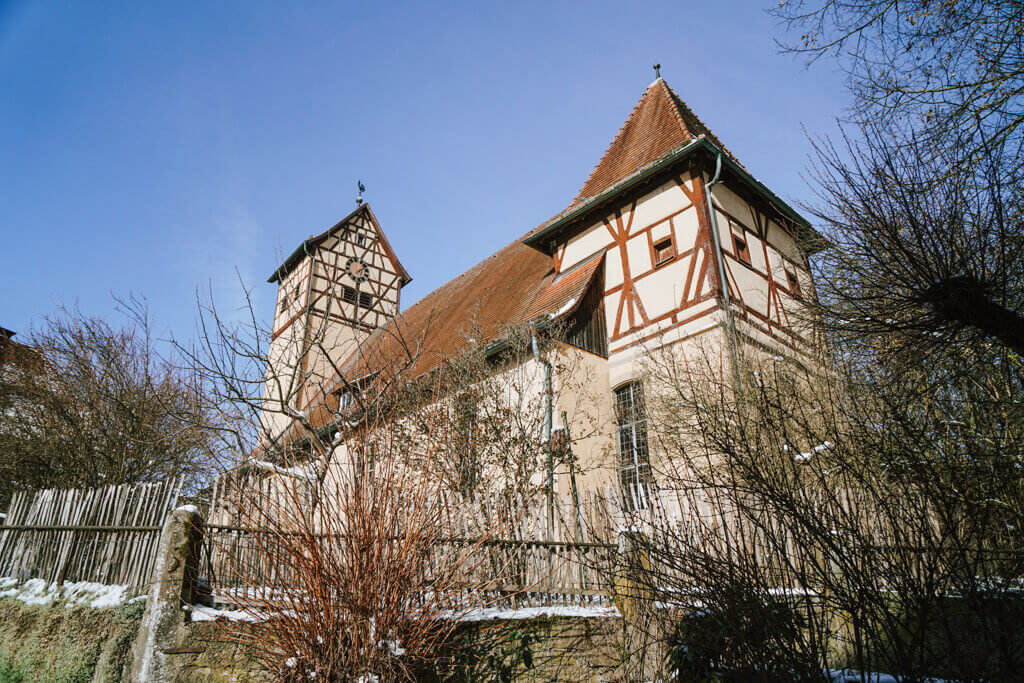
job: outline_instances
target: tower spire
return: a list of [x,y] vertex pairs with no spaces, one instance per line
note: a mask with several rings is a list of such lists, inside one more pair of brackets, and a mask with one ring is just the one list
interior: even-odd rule
[[653,64],[653,69],[655,70],[656,80],[661,78],[660,72],[661,64],[657,62]]

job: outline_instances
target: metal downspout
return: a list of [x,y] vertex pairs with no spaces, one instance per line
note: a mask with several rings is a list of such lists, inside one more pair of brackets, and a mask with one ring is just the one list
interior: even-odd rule
[[713,187],[721,182],[720,177],[722,165],[722,155],[720,151],[716,157],[716,166],[715,173],[710,182],[705,185],[705,200],[709,216],[717,270],[722,294],[722,307],[725,314],[732,377],[734,385],[739,385],[739,364],[735,323],[725,266],[716,212],[714,207],[712,191]]
[[550,362],[541,357],[537,340],[535,328],[531,335],[531,346],[534,357],[544,368],[544,441],[547,459],[548,527],[549,540],[553,540],[554,512],[554,471],[553,450],[551,446],[553,415],[553,396],[552,367]]

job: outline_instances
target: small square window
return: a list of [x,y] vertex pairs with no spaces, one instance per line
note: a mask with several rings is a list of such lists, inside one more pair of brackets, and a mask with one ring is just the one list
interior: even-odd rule
[[654,244],[654,266],[660,265],[670,260],[675,256],[673,244],[671,237],[662,240]]
[[796,298],[802,298],[802,295],[798,278],[795,272],[786,267],[785,272],[788,286],[792,294]]
[[374,298],[369,293],[360,291],[359,294],[359,305],[363,308],[371,308],[374,302]]
[[737,259],[746,264],[751,266],[751,260],[746,239],[733,233],[733,243],[734,249]]

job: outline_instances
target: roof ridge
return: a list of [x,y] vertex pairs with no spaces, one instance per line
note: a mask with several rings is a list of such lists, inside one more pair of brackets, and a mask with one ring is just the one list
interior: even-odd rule
[[[735,161],[742,166],[735,154],[724,145],[721,140],[700,117],[696,113],[668,84],[664,79],[661,79],[664,86],[672,98],[674,104],[676,109],[676,113],[690,135],[696,138],[701,134],[705,134],[716,146],[730,156]],[[683,114],[685,110],[686,115],[691,117],[704,129],[695,133],[685,125]]]
[[717,147],[738,163],[735,156],[710,129],[675,92],[664,78],[659,76],[645,90],[569,206],[573,208],[580,206],[638,170],[657,161],[686,143],[704,136]]
[[615,147],[616,143],[623,136],[633,117],[640,108],[651,89],[656,85],[658,81],[663,80],[659,77],[656,81],[652,83],[646,88],[644,93],[627,116],[617,133],[581,187],[580,191],[570,204],[575,204],[584,198],[583,193],[589,182],[598,172],[605,160]]
[[436,288],[425,294],[403,311],[399,311],[399,315],[406,313],[429,299],[442,290],[459,281],[484,267],[486,263],[497,257],[521,242],[552,219],[548,219],[548,221],[532,228],[521,236],[513,240],[452,278],[440,284]]
[[689,128],[685,123],[678,106],[678,98],[663,78],[659,76],[652,85],[653,86],[660,83],[667,92],[673,104],[675,105],[672,110],[677,122],[682,130],[693,137],[698,137]]

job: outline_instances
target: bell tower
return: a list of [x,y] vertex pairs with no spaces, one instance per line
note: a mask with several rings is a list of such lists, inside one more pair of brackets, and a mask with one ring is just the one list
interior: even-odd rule
[[392,249],[371,208],[359,196],[354,211],[327,230],[302,242],[267,281],[278,285],[264,396],[263,415],[265,427],[274,435],[290,421],[289,412],[301,410],[333,381],[341,364],[374,329],[383,325],[400,311],[400,290],[412,280]]

